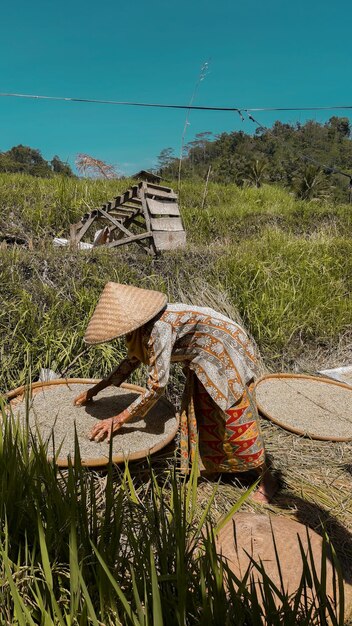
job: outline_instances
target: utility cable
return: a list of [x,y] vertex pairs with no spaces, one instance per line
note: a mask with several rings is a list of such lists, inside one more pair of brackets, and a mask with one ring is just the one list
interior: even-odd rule
[[254,108],[234,107],[206,106],[169,104],[126,101],[121,101],[83,98],[72,97],[54,96],[31,94],[11,93],[1,92],[0,97],[8,97],[29,99],[42,100],[100,104],[124,106],[159,108],[175,109],[198,110],[230,112],[236,112],[241,116],[241,111],[252,112],[279,112],[312,111],[352,110],[352,105],[338,105],[318,107],[258,107]]

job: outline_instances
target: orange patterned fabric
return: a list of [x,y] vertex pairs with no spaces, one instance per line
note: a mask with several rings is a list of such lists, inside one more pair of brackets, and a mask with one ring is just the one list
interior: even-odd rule
[[[137,415],[145,416],[165,390],[170,375],[170,364],[177,361],[182,362],[193,372],[219,408],[225,411],[238,402],[243,395],[246,385],[255,377],[257,364],[253,346],[245,332],[239,325],[223,315],[209,308],[178,304],[168,304],[161,314],[138,331],[140,333],[139,342],[144,343],[140,348],[140,352],[147,355],[148,374],[147,391],[139,397],[135,401],[128,409],[131,418]],[[135,355],[125,360],[110,376],[111,383],[117,385],[126,379],[126,374],[134,370],[138,362]],[[130,337],[130,342],[135,339]]]
[[262,466],[265,460],[264,445],[260,429],[257,411],[251,392],[251,387],[247,388],[239,401],[225,412],[221,410],[210,396],[202,384],[191,373],[188,378],[181,415],[181,435],[180,439],[181,469],[184,473],[188,472],[198,448],[200,468],[210,472],[244,472]]
[[131,418],[137,415],[145,416],[165,390],[169,378],[171,362],[183,362],[187,375],[187,382],[183,398],[181,416],[181,449],[182,469],[186,472],[198,449],[201,462],[204,468],[211,472],[241,472],[261,466],[264,462],[264,448],[256,406],[248,386],[256,375],[257,365],[253,346],[245,332],[238,324],[212,309],[181,304],[168,304],[158,317],[128,336],[129,355],[110,376],[111,384],[120,385],[136,368],[142,361],[148,365],[147,391],[136,399],[126,410]]

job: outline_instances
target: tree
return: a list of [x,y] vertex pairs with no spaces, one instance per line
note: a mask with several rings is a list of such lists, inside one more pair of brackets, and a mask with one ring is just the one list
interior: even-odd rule
[[248,163],[247,167],[244,173],[244,181],[257,188],[261,187],[265,179],[267,171],[267,163],[262,159],[255,159]]
[[297,197],[304,200],[327,200],[331,193],[330,186],[322,170],[314,165],[309,164],[305,166],[301,173],[295,178],[295,189]]
[[163,149],[158,156],[158,166],[160,170],[162,170],[167,167],[175,160],[173,148],[169,147],[164,149]]
[[[294,190],[301,196],[313,197],[330,192],[338,202],[347,202],[349,193],[346,183],[346,176],[339,176],[332,173],[335,168],[349,174],[352,167],[352,132],[348,118],[334,116],[325,125],[311,119],[304,123],[290,124],[276,121],[270,129],[262,129],[251,135],[238,131],[222,133],[210,141],[207,133],[199,133],[187,145],[187,153],[182,160],[182,177],[195,179],[204,178],[210,164],[212,168],[212,180],[216,182],[261,185],[263,181],[281,185]],[[177,169],[178,159],[174,159],[171,147],[166,149],[159,155],[159,162],[162,166],[164,178],[173,178]],[[317,175],[317,193],[314,192],[315,184],[311,187],[315,174],[305,170],[304,158],[309,162],[312,160],[321,165],[322,174]],[[307,178],[303,189],[298,181]],[[327,177],[323,174],[330,171],[331,176]],[[322,191],[323,180],[326,190]]]
[[73,176],[72,170],[68,164],[62,162],[58,156],[54,156],[50,162],[46,161],[42,156],[39,150],[21,144],[11,148],[6,152],[0,153],[0,172],[11,173],[22,173],[40,177],[51,177],[55,174],[60,174],[66,176]]
[[50,177],[52,174],[51,168],[47,161],[42,156],[39,150],[21,144],[12,148],[4,154],[7,158],[9,169],[6,171],[21,172],[36,176]]
[[332,129],[334,131],[342,138],[346,138],[350,137],[351,132],[350,123],[349,119],[346,117],[340,118],[336,116],[332,116],[329,120],[327,124],[328,128]]
[[51,161],[50,164],[53,172],[60,175],[72,177],[73,173],[71,168],[68,164],[61,161],[59,157],[56,154]]
[[34,149],[27,146],[21,144],[10,149],[7,154],[11,159],[17,162],[27,166],[46,165],[47,163],[43,157],[38,149]]

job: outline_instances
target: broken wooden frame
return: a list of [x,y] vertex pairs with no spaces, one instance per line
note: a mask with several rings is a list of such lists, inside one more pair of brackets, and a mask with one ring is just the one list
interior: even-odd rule
[[[72,245],[77,246],[89,231],[96,231],[92,247],[103,246],[109,248],[113,248],[131,243],[137,243],[146,253],[154,255],[161,251],[183,247],[187,241],[181,218],[177,195],[171,188],[148,182],[140,182],[112,200],[84,215],[78,223],[70,225],[70,240]],[[97,225],[100,229],[97,235]]]

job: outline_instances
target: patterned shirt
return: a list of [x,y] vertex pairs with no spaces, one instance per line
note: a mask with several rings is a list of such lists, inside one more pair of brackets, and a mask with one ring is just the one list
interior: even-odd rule
[[[127,409],[131,416],[145,416],[165,390],[169,377],[171,362],[183,362],[194,372],[209,394],[222,410],[226,410],[243,396],[245,385],[257,374],[257,363],[253,346],[245,332],[239,325],[223,315],[209,308],[180,304],[168,304],[159,317],[146,324],[143,329],[142,339],[148,362],[148,378],[146,392],[138,397]],[[111,384],[118,386],[141,364],[135,356],[123,360],[110,377]]]

